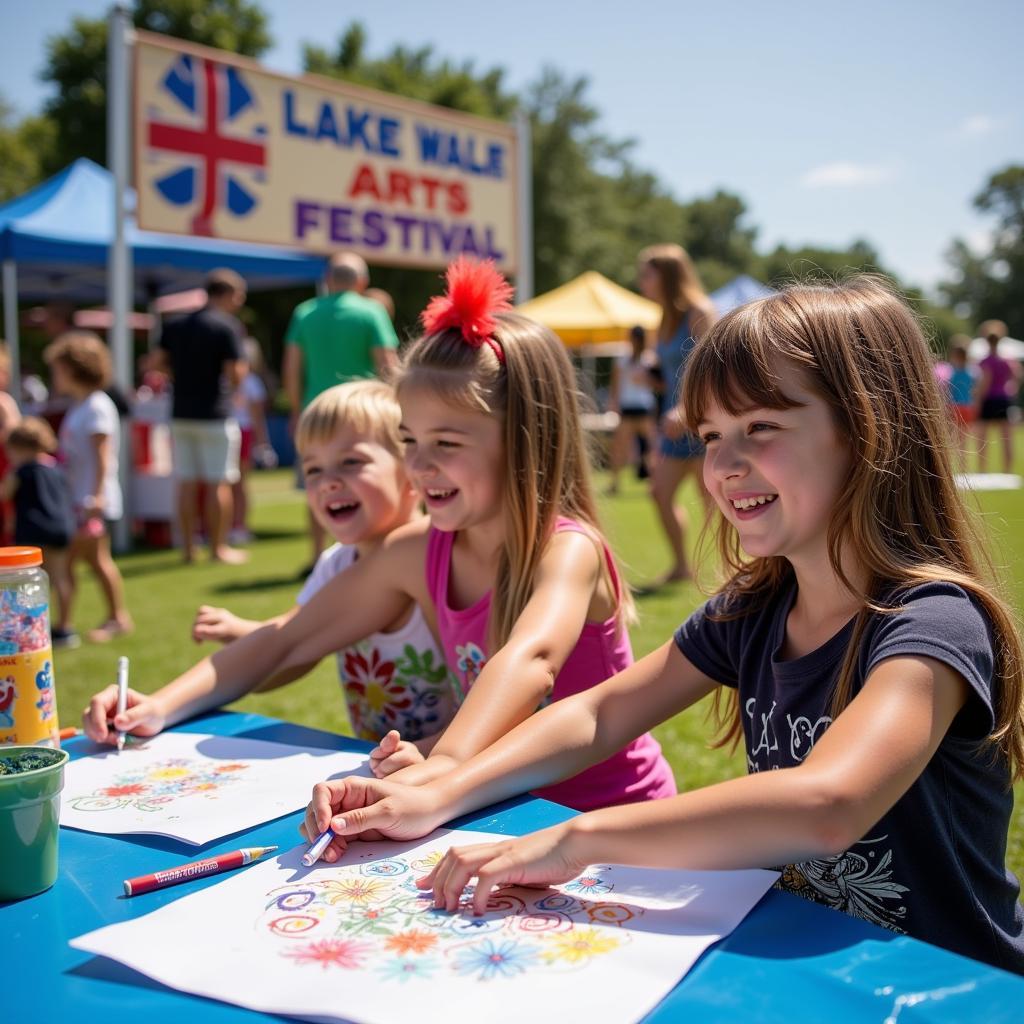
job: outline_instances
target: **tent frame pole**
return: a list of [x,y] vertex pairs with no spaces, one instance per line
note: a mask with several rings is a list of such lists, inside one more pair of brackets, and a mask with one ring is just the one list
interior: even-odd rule
[[5,259],[2,265],[2,280],[4,317],[3,315],[4,330],[10,363],[8,389],[20,407],[21,377],[20,344],[18,314],[17,264],[13,259]]
[[518,242],[516,284],[516,303],[523,303],[534,296],[534,262],[532,194],[532,143],[530,117],[526,110],[518,110],[515,120],[517,138],[517,232]]
[[[115,381],[125,395],[130,395],[133,383],[132,337],[128,323],[130,304],[134,294],[131,256],[126,237],[126,199],[129,171],[130,122],[129,36],[131,23],[127,7],[116,5],[110,9],[108,24],[107,127],[108,168],[114,177],[113,236],[108,267],[108,303],[112,316],[110,342]],[[122,431],[119,459],[120,479],[124,502],[124,514],[113,526],[112,537],[114,549],[120,552],[131,548],[132,490],[131,451],[127,432]]]

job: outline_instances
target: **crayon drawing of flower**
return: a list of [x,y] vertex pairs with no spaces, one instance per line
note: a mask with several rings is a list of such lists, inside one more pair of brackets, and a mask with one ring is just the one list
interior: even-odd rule
[[547,941],[543,957],[549,962],[561,960],[574,964],[587,962],[591,957],[610,952],[621,944],[617,938],[598,929],[584,927],[567,933],[557,934]]
[[189,776],[192,773],[186,767],[171,767],[162,768],[158,767],[153,769],[149,774],[150,779],[163,781],[176,780]]
[[218,773],[228,773],[242,771],[247,769],[249,765],[242,763],[227,763],[229,764],[215,766],[217,767],[213,770]]
[[361,967],[365,956],[370,952],[372,947],[365,943],[342,939],[324,939],[311,942],[300,948],[280,954],[300,964],[319,964],[325,970],[332,965],[344,969],[355,969]]
[[421,954],[430,951],[438,942],[438,935],[413,929],[409,931],[396,933],[388,937],[385,941],[386,948],[400,955],[415,954]]
[[145,785],[137,783],[106,787],[98,791],[104,795],[112,797],[132,796],[145,793],[147,788]]
[[377,972],[378,976],[384,980],[406,982],[415,978],[428,978],[436,972],[438,964],[435,959],[428,957],[413,958],[397,957],[382,965]]
[[338,881],[329,881],[324,884],[324,900],[331,905],[342,903],[350,903],[363,906],[381,902],[385,899],[390,888],[387,883],[368,878],[357,877]]
[[566,889],[572,891],[590,895],[606,894],[612,890],[613,886],[605,882],[598,875],[584,875],[565,885]]
[[525,972],[530,967],[537,963],[537,947],[523,945],[512,940],[498,941],[486,940],[478,944],[458,952],[455,957],[455,969],[462,975],[475,975],[479,981],[488,981],[497,978],[509,978]]

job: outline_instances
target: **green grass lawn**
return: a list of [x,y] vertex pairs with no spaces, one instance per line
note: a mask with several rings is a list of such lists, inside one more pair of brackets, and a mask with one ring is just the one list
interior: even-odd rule
[[[265,618],[290,606],[299,587],[297,574],[309,559],[309,546],[304,532],[305,512],[301,496],[291,488],[292,474],[284,470],[255,476],[253,524],[258,536],[250,564],[238,568],[204,563],[184,566],[174,551],[132,553],[120,560],[129,607],[138,627],[136,633],[113,647],[92,646],[55,654],[58,701],[62,724],[78,724],[82,707],[93,692],[114,680],[117,655],[130,656],[133,688],[151,691],[181,672],[212,647],[196,647],[189,635],[194,612],[200,603],[223,605],[248,618]],[[667,555],[651,505],[641,484],[624,478],[623,493],[604,502],[606,529],[632,583],[654,579],[665,567]],[[663,724],[656,733],[682,787],[693,788],[744,772],[743,757],[710,748],[705,706],[697,706]],[[248,697],[235,706],[315,727],[347,733],[349,728],[333,664],[326,660],[304,680],[268,695]],[[980,507],[995,540],[1002,583],[1017,608],[1024,610],[1024,492],[993,492],[980,495]],[[639,599],[640,622],[631,635],[638,658],[665,641],[677,625],[704,599],[693,584],[681,584]],[[1024,783],[1016,788],[1017,801],[1007,861],[1018,876],[1024,873]],[[80,630],[98,624],[102,616],[98,590],[83,574],[76,620]],[[700,501],[691,483],[682,493],[693,522],[700,522]],[[1019,470],[1024,472],[1024,450]]]

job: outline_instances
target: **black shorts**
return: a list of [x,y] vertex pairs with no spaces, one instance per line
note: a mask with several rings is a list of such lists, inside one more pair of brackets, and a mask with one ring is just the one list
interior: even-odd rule
[[620,410],[620,419],[634,421],[654,417],[654,410],[640,407],[625,407]]
[[979,420],[983,422],[1000,422],[1008,420],[1008,412],[1011,402],[1008,397],[986,397],[982,403],[979,416]]

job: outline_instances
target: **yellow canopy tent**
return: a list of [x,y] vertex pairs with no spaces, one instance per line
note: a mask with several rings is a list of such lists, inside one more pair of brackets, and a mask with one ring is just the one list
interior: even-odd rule
[[595,271],[590,271],[553,290],[517,306],[517,312],[551,328],[568,347],[580,347],[609,342],[625,341],[632,326],[640,325],[649,331],[658,327],[661,317],[661,309],[659,305],[616,284]]

